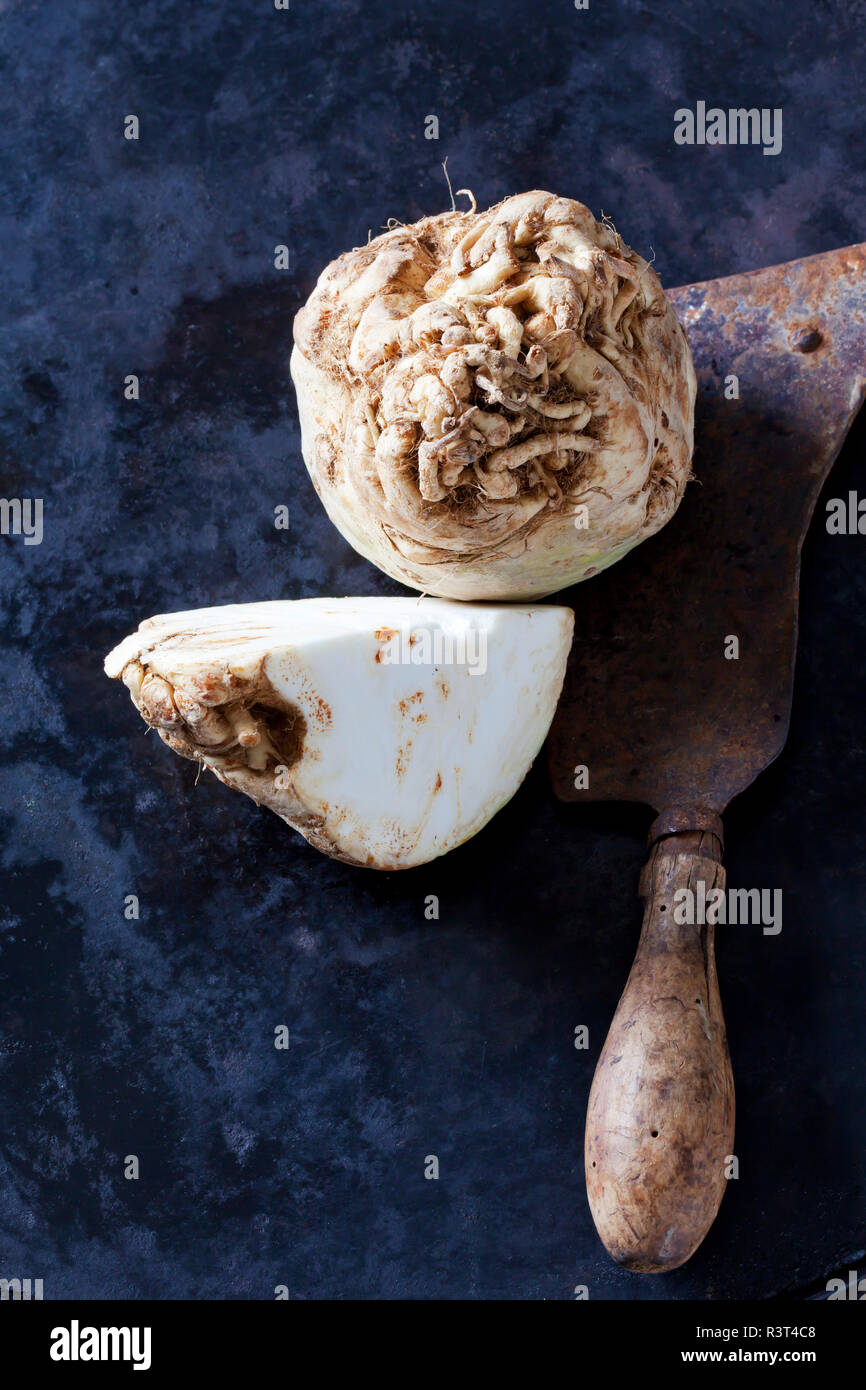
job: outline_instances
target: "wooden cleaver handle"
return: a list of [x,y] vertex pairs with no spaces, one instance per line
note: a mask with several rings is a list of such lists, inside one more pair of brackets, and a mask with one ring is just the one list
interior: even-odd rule
[[716,1215],[726,1186],[726,1163],[734,1148],[734,1088],[714,958],[714,926],[676,921],[676,890],[691,889],[698,918],[702,896],[726,885],[719,837],[707,831],[690,830],[668,835],[654,844],[640,880],[645,909],[637,955],[598,1062],[589,1098],[585,1143],[586,1179],[591,1210],[600,1237],[615,1261],[636,1272],[664,1272],[682,1265],[700,1244]]

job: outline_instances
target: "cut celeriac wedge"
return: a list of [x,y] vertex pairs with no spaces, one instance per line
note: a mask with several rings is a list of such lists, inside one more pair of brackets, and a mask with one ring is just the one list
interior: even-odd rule
[[142,716],[171,748],[211,769],[220,780],[268,806],[325,853],[354,864],[383,869],[412,867],[445,853],[477,832],[515,792],[545,738],[561,688],[573,625],[571,609],[552,606],[470,605],[431,598],[400,597],[262,602],[152,617],[110,653],[104,665],[108,676],[122,678]]

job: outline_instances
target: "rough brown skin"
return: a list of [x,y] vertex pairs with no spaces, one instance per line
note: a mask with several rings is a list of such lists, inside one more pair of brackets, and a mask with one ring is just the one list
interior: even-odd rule
[[[268,806],[324,854],[352,863],[325,832],[321,818],[304,810],[289,790],[276,790],[273,773],[279,765],[289,772],[302,753],[307,725],[302,711],[279,697],[261,672],[254,680],[240,684],[230,677],[227,684],[192,684],[187,688],[176,687],[136,659],[126,664],[121,677],[143,719],[175,753],[208,767],[223,784],[241,790],[258,804]],[[331,715],[322,701],[318,717],[327,722]]]
[[668,835],[653,846],[640,882],[645,909],[639,948],[596,1070],[588,1105],[585,1148],[587,1190],[594,1221],[607,1250],[617,1262],[636,1272],[666,1272],[682,1265],[699,1245],[716,1216],[726,1185],[725,1165],[734,1141],[734,1086],[714,960],[714,928],[710,925],[679,925],[674,919],[674,893],[703,881],[707,891],[726,886],[719,839],[712,832],[693,830]]
[[305,731],[303,714],[278,697],[262,674],[242,689],[193,688],[181,690],[137,660],[128,662],[121,676],[143,718],[176,753],[199,762],[206,752],[213,771],[219,776],[222,767],[237,771],[248,767],[260,773],[279,765],[289,767],[300,758]]
[[695,382],[687,340],[652,268],[580,202],[535,189],[482,212],[449,212],[397,227],[332,262],[295,320],[292,370],[298,395],[304,458],[331,519],[363,555],[402,581],[433,594],[462,599],[524,598],[549,593],[596,573],[666,523],[681,499],[690,470]]

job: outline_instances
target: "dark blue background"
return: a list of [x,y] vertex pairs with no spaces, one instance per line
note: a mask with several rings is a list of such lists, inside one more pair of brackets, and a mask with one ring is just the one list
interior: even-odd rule
[[[448,206],[441,164],[484,205],[533,185],[602,209],[670,284],[751,268],[866,238],[863,1],[654,5],[596,0],[582,13],[567,0],[392,4],[295,0],[286,14],[265,0],[37,5],[11,0],[0,15],[0,493],[45,498],[45,538],[40,548],[2,537],[0,1043],[0,1275],[44,1278],[46,1297],[270,1298],[279,1283],[301,1298],[568,1298],[584,1282],[593,1298],[726,1298],[820,1289],[828,1272],[865,1261],[866,1009],[863,663],[865,538],[831,537],[817,526],[805,546],[800,653],[791,737],[783,757],[728,814],[730,883],[784,889],[783,935],[730,928],[718,953],[738,1089],[740,1174],[704,1247],[685,1269],[660,1279],[616,1270],[597,1243],[583,1193],[582,1120],[595,1058],[631,961],[638,920],[636,881],[648,815],[631,808],[566,808],[553,802],[542,765],[485,832],[443,861],[403,875],[379,875],[328,862],[276,819],[147,738],[125,692],[103,678],[103,654],[147,614],[280,596],[400,591],[352,551],[326,521],[304,470],[287,364],[292,318],[325,262],[395,216],[405,221]],[[673,112],[695,102],[784,108],[784,150],[676,147]],[[861,423],[832,477],[827,496],[863,488]],[[140,374],[141,402],[123,401],[123,377]],[[273,247],[290,245],[293,271],[274,270]],[[271,524],[278,503],[292,508],[289,536]],[[573,1050],[576,1024],[590,1025],[590,1051]],[[439,1155],[441,1180],[424,1181],[424,1156]],[[122,916],[127,893],[141,897],[140,922]],[[428,893],[440,895],[441,921],[424,921]],[[123,1179],[124,1155],[140,1157],[140,1180]],[[137,144],[122,138],[127,113],[142,123]],[[273,1029],[290,1026],[291,1050],[274,1050]],[[427,114],[440,117],[439,142],[423,138]]]

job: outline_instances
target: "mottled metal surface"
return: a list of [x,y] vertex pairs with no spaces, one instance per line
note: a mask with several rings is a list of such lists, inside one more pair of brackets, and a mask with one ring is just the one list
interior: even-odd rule
[[[669,527],[591,583],[562,595],[576,610],[575,636],[564,689],[550,738],[550,766],[556,792],[562,799],[643,801],[658,810],[688,802],[721,810],[778,755],[787,737],[796,646],[800,549],[818,494],[863,398],[866,381],[866,243],[762,270],[675,289],[670,295],[690,337],[699,381],[693,482]],[[588,767],[588,787],[575,789],[577,765]]]

